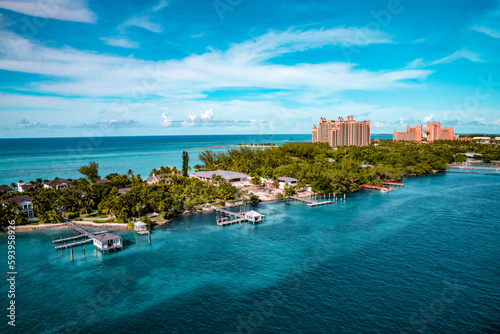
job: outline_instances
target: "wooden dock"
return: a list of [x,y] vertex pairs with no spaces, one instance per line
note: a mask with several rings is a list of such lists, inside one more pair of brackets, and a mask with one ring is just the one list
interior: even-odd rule
[[94,241],[91,239],[85,239],[87,240],[76,241],[72,243],[60,245],[56,245],[54,246],[56,250],[65,249],[73,247],[80,246],[86,244],[92,243]]
[[[215,211],[224,215],[221,217],[216,217],[217,225],[221,226],[225,226],[239,223],[247,221],[254,223],[256,223],[250,220],[249,220],[245,217],[245,213],[248,213],[246,212],[235,212],[227,210],[223,208],[214,208],[214,212]],[[263,219],[256,222],[262,222],[265,215],[260,215]],[[232,219],[230,218],[235,217]]]
[[395,186],[399,186],[403,187],[404,185],[404,183],[396,182],[384,182],[384,185]]
[[444,170],[444,172],[449,173],[462,173],[469,174],[486,175],[500,175],[500,173],[488,172],[478,172],[463,170]]
[[362,189],[377,190],[383,192],[387,192],[394,191],[394,189],[392,189],[385,187],[376,186],[365,184],[358,186]]
[[[88,237],[82,234],[76,236],[64,238],[53,240],[53,242],[54,244],[59,243],[63,243],[80,239],[85,238]],[[107,231],[101,231],[93,233],[93,235],[104,234],[102,233],[107,233]]]
[[334,203],[335,200],[332,200],[316,201],[311,198],[307,198],[303,197],[294,196],[289,198],[292,199],[306,203],[307,203],[307,206],[314,207],[314,206],[325,205]]

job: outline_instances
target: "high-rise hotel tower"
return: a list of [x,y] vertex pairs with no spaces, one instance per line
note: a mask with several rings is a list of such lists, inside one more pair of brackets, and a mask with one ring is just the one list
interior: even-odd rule
[[345,121],[341,116],[335,121],[332,120],[328,121],[323,116],[319,121],[318,126],[313,125],[312,130],[312,142],[324,142],[328,143],[330,147],[345,146],[359,146],[370,145],[371,126],[370,121],[356,122],[353,116],[348,116]]

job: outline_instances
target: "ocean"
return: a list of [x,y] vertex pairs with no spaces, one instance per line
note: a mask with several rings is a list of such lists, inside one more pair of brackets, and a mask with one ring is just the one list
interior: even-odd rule
[[[215,147],[238,144],[273,143],[277,145],[295,141],[311,141],[311,134],[286,135],[274,134],[260,134],[255,135],[165,136],[125,137],[51,138],[11,139],[0,139],[0,184],[17,183],[20,179],[26,182],[40,178],[44,179],[63,178],[78,178],[83,176],[77,171],[79,167],[88,164],[90,160],[99,163],[99,173],[102,178],[111,173],[125,174],[130,168],[145,179],[153,169],[162,166],[175,166],[181,170],[182,164],[182,151],[188,151],[191,167],[199,163],[198,155],[210,146],[213,151],[227,150],[228,147]],[[393,136],[386,136],[375,135],[371,138],[391,139]]]
[[[52,239],[73,234],[68,228],[16,233],[16,328],[9,327],[5,315],[0,326],[1,333],[87,333],[106,332],[129,333],[494,333],[500,332],[500,244],[499,217],[500,177],[495,175],[440,174],[405,179],[405,186],[390,193],[364,191],[348,195],[345,202],[339,201],[331,205],[309,207],[300,202],[280,201],[255,204],[252,208],[268,215],[262,224],[254,225],[247,223],[222,227],[216,225],[214,212],[176,217],[170,224],[153,229],[151,246],[142,235],[137,246],[133,232],[120,230],[114,232],[124,237],[125,250],[109,254],[94,253],[92,245],[85,246],[86,258],[81,248],[75,248],[73,263],[69,251],[54,251]],[[0,257],[7,259],[7,234],[0,236]],[[1,297],[4,313],[7,306],[7,283]],[[8,272],[5,260],[3,272]]]

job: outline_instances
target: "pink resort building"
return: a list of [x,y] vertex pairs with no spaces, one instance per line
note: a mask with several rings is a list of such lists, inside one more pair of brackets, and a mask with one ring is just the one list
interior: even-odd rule
[[359,146],[370,145],[371,125],[370,121],[356,122],[353,116],[348,116],[345,121],[341,116],[335,121],[331,120],[327,121],[324,117],[320,118],[318,125],[319,126],[313,125],[312,130],[312,142],[323,142],[328,143],[330,147],[345,146]]

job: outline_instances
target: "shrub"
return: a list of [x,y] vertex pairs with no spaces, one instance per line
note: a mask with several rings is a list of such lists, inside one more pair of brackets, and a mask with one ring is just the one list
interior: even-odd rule
[[133,229],[134,227],[134,223],[132,222],[130,222],[126,225],[130,228]]
[[69,219],[73,219],[79,216],[79,214],[74,212],[66,212],[66,217]]

